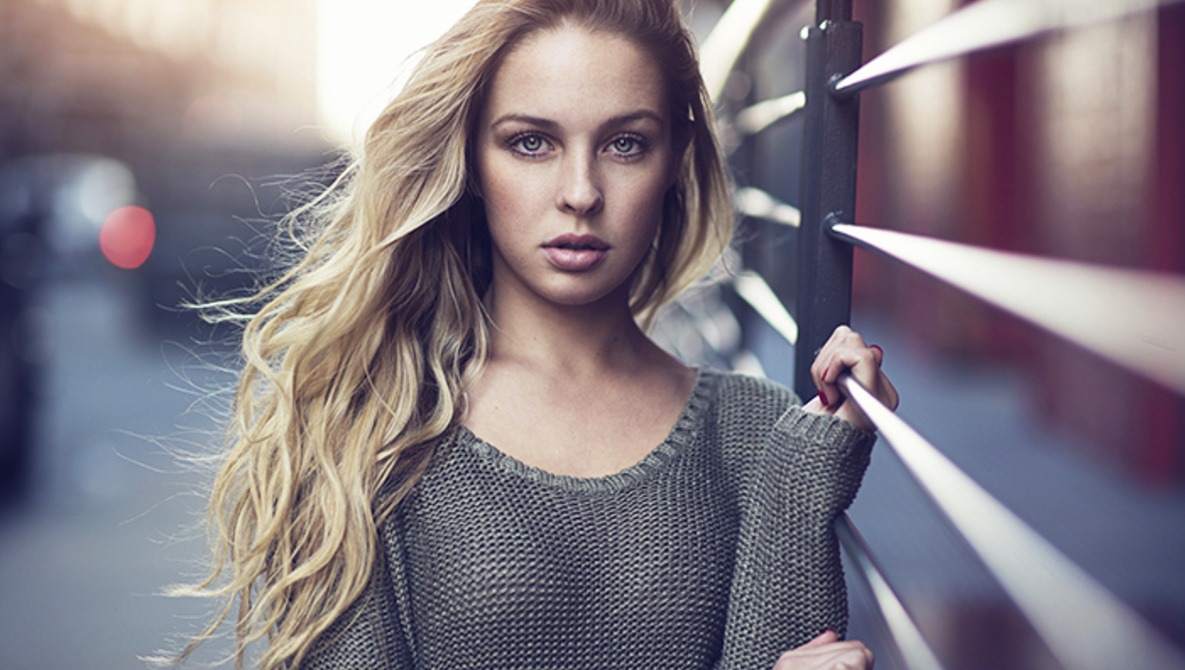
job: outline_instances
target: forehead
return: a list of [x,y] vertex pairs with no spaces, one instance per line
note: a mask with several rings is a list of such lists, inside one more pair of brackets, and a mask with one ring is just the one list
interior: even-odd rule
[[489,118],[508,113],[521,113],[555,119],[613,116],[647,109],[667,120],[666,89],[659,66],[647,51],[628,38],[612,33],[565,25],[558,28],[538,32],[529,36],[509,51],[494,74],[483,116]]

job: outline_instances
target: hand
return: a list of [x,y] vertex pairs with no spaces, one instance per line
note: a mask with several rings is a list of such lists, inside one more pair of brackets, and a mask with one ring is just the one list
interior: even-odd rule
[[872,652],[862,643],[854,640],[840,641],[835,631],[828,630],[805,644],[781,655],[772,670],[869,670],[873,667],[874,659]]
[[841,373],[847,370],[888,408],[896,410],[899,400],[897,391],[881,369],[883,351],[877,345],[867,345],[860,335],[845,325],[840,325],[821,349],[811,368],[811,373],[820,394],[804,406],[805,411],[831,414],[862,429],[875,430],[874,426],[853,402],[847,402],[836,383]]

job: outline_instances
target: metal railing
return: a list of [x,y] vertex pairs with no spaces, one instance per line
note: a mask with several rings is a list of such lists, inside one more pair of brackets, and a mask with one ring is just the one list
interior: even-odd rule
[[[979,0],[958,10],[861,65],[861,24],[852,20],[851,0],[816,0],[814,22],[801,31],[806,43],[806,89],[754,104],[724,118],[724,135],[739,145],[790,114],[805,114],[799,207],[793,207],[754,187],[740,188],[735,202],[739,214],[777,222],[797,231],[796,320],[767,281],[753,271],[741,270],[728,283],[734,294],[795,347],[795,391],[803,398],[815,395],[809,364],[835,326],[850,319],[853,247],[858,246],[912,267],[1184,395],[1185,389],[1185,277],[1119,269],[1004,252],[853,224],[860,92],[914,68],[1057,31],[1155,9],[1171,0]],[[1185,655],[1004,506],[846,374],[840,388],[875,423],[882,438],[1027,619],[1060,663],[1069,669],[1185,668]],[[874,598],[904,667],[926,669],[944,667],[847,516],[836,521],[837,534]],[[761,24],[791,4],[772,0],[734,0],[702,47],[705,79],[713,96],[719,96]],[[734,360],[747,358],[735,337],[714,339],[713,349]]]

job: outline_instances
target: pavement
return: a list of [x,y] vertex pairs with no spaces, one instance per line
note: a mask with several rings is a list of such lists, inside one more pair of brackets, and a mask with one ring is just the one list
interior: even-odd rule
[[[49,353],[37,419],[32,495],[21,507],[5,510],[0,519],[0,669],[9,670],[85,668],[119,670],[147,667],[138,658],[155,654],[179,634],[196,632],[211,604],[161,596],[166,586],[198,575],[205,544],[197,523],[203,511],[199,491],[205,477],[181,458],[184,451],[197,451],[213,444],[217,431],[197,384],[211,386],[231,379],[200,364],[194,354],[205,347],[182,336],[162,336],[147,329],[132,286],[118,277],[103,275],[53,283],[43,289],[41,319]],[[210,661],[230,647],[214,644],[200,659]]]
[[[161,596],[165,586],[197,575],[205,544],[195,525],[202,511],[202,475],[177,457],[184,451],[207,452],[217,441],[217,403],[209,403],[204,389],[229,383],[232,377],[198,360],[207,345],[145,328],[142,310],[127,278],[109,274],[51,282],[39,299],[50,355],[39,414],[34,491],[26,504],[0,513],[0,670],[88,668],[118,670],[145,667],[140,658],[199,628],[211,604]],[[1185,644],[1185,490],[1152,490],[1086,456],[1027,412],[1023,381],[1009,370],[937,361],[911,349],[890,329],[857,320],[854,325],[887,349],[886,368],[904,397],[899,414],[1046,538],[1175,641]],[[1057,668],[962,542],[948,530],[887,448],[880,445],[851,515],[930,641],[950,668]],[[896,668],[860,582],[851,578],[852,633],[879,652],[877,669]],[[217,641],[197,657],[200,662],[215,660],[230,647]],[[771,338],[761,356],[786,356]]]

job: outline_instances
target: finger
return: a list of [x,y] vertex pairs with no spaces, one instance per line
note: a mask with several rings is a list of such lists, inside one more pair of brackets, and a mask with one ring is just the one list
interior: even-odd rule
[[899,395],[897,390],[889,378],[882,371],[880,374],[880,381],[883,398],[882,401],[889,409],[896,410],[899,404]]
[[[831,372],[837,379],[844,368],[859,383],[876,395],[882,402],[886,401],[880,387],[880,381],[883,376],[877,364],[875,350],[865,347],[856,348],[852,347],[837,353],[835,359],[843,368],[838,372]],[[867,430],[875,430],[874,426],[858,406],[853,403],[842,402],[833,406],[836,416],[860,428]]]
[[843,368],[842,363],[838,362],[834,356],[828,356],[823,371],[815,382],[819,392],[819,397],[825,408],[834,411],[843,398],[835,382]]
[[843,341],[852,331],[847,326],[841,325],[834,330],[816,353],[812,366],[812,375],[817,379],[820,377],[826,368],[832,353],[839,348]]
[[875,390],[878,384],[880,371],[874,350],[866,347],[852,346],[847,346],[832,353],[828,369],[822,378],[825,387],[834,386],[843,372],[847,371],[868,389]]
[[842,641],[813,646],[804,645],[784,653],[778,658],[773,670],[804,670],[808,668],[815,670],[842,668],[853,670],[869,670],[873,667],[875,659],[871,651],[859,641]]
[[829,629],[823,632],[811,640],[796,649],[807,649],[837,642],[839,638],[837,633],[833,630]]
[[881,370],[878,379],[878,386],[872,390],[877,393],[878,397],[885,406],[894,410],[898,407],[899,397],[897,390],[883,370],[884,352],[883,348],[875,344],[869,344],[869,349],[873,350],[877,366]]
[[872,382],[880,370],[883,353],[878,347],[863,345],[862,340],[859,344],[855,344],[845,353],[850,361],[849,367],[854,371],[858,366],[863,374]]
[[[874,395],[880,403],[891,410],[895,410],[899,403],[899,394],[895,386],[882,369],[878,365],[870,381],[867,375],[853,371],[853,376]],[[875,347],[869,347],[875,356]]]
[[866,348],[862,337],[846,325],[839,325],[832,333],[821,349],[811,367],[811,373],[819,393],[819,397],[824,406],[834,411],[843,401],[843,397],[835,383],[840,375],[847,366],[843,357],[849,350]]
[[828,387],[829,386],[825,379],[830,373],[831,355],[829,350],[825,346],[816,357],[811,368],[811,375],[816,388],[818,392],[818,398],[824,408],[829,407],[836,396]]
[[829,403],[824,387],[825,383],[823,379],[827,371],[831,356],[830,338],[820,349],[812,362],[810,370],[811,376],[814,384],[819,393],[818,397],[825,408]]

